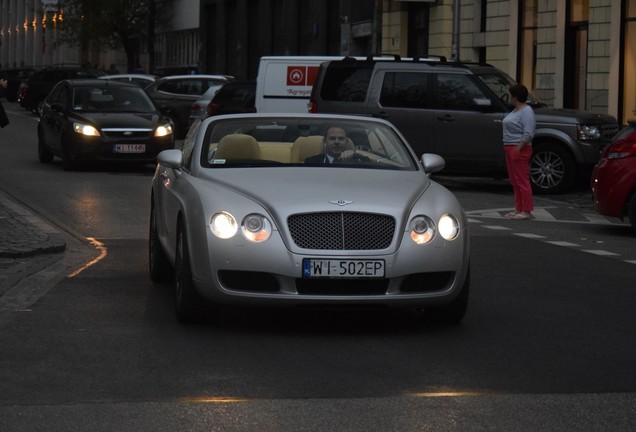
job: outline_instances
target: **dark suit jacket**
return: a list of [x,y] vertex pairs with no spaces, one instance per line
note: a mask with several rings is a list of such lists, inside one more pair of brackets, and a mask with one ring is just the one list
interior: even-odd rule
[[329,163],[330,162],[326,162],[326,155],[323,153],[317,155],[306,158],[304,162],[305,164],[316,165],[328,165]]

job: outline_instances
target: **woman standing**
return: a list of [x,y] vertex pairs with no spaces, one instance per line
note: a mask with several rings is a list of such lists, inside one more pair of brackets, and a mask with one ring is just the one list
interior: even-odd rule
[[515,109],[503,119],[503,140],[508,176],[513,188],[515,199],[515,210],[505,215],[506,218],[518,220],[532,219],[533,202],[532,189],[530,182],[530,169],[529,164],[532,154],[532,139],[534,135],[536,124],[533,109],[526,102],[528,95],[528,89],[519,83],[510,87],[509,92]]

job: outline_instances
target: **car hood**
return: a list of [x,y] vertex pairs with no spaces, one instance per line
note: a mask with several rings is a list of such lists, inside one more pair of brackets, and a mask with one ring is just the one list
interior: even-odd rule
[[290,214],[306,212],[341,211],[369,212],[391,214],[400,219],[403,212],[409,212],[416,201],[430,185],[430,180],[420,171],[404,171],[315,167],[260,168],[242,169],[225,168],[208,170],[201,176],[258,202],[270,212],[280,217]]
[[145,114],[136,113],[75,113],[74,117],[79,120],[98,126],[100,128],[151,128],[158,123],[160,116],[156,113],[143,113]]
[[572,109],[567,109],[545,108],[535,108],[535,115],[537,123],[541,123],[552,124],[557,123],[578,124],[598,124],[615,123],[618,121],[613,117],[606,114],[600,114]]

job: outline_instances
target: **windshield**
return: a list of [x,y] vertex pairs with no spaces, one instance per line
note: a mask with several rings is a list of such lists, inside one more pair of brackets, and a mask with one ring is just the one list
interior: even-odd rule
[[201,157],[202,166],[213,169],[232,167],[298,166],[315,168],[319,167],[384,169],[403,170],[417,170],[417,163],[404,142],[390,127],[382,123],[371,121],[342,120],[335,118],[298,118],[244,117],[240,119],[221,119],[207,124],[206,143],[203,147]]
[[[493,71],[478,73],[477,75],[496,95],[501,100],[508,105],[512,109],[513,107],[510,99],[509,90],[510,86],[517,84],[510,76],[501,71],[491,70]],[[537,107],[540,106],[546,106],[537,97],[529,93],[527,104],[533,106]]]
[[102,87],[98,86],[92,87],[86,86],[75,88],[73,92],[73,110],[84,112],[105,112],[144,113],[150,113],[155,112],[155,108],[152,102],[143,90],[137,87]]

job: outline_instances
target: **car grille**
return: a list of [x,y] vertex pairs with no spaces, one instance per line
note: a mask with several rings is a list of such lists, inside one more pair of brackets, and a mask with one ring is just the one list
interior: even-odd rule
[[322,213],[312,213],[292,215],[288,219],[288,225],[292,238],[297,246],[304,249],[333,250],[374,250],[385,249],[389,247],[393,238],[395,229],[395,219],[390,216],[376,214],[349,212],[326,212]]
[[110,138],[126,140],[131,139],[145,139],[151,136],[153,129],[137,129],[115,128],[103,128],[102,131],[106,137]]
[[619,131],[619,127],[617,123],[609,123],[601,125],[601,130],[602,138],[606,140],[611,140]]

